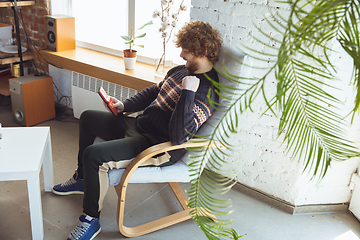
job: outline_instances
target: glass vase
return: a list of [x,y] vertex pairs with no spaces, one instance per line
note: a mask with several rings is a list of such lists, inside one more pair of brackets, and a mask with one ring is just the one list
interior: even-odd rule
[[164,59],[155,59],[155,76],[162,78],[164,78],[166,74],[166,70],[165,63]]

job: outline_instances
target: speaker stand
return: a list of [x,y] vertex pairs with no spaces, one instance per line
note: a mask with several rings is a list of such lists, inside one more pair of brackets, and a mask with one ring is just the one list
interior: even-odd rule
[[17,6],[17,0],[13,0],[14,4],[14,6],[12,7],[14,14],[15,27],[16,31],[16,35],[18,51],[18,56],[20,59],[20,76],[24,76],[23,62],[22,51],[21,42],[19,26],[19,17],[17,13],[17,10],[21,8]]

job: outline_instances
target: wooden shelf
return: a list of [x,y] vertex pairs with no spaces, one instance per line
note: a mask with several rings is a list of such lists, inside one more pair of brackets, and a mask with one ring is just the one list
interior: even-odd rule
[[[35,1],[18,1],[17,4],[17,6],[28,6],[35,5]],[[14,6],[13,2],[0,2],[0,7],[12,7]]]
[[[12,77],[0,77],[0,94],[5,96],[9,96],[10,95],[9,84],[9,79]],[[0,65],[4,65],[13,63],[20,62],[20,57],[19,59],[17,52],[14,57],[2,59],[0,59]],[[35,1],[17,1],[17,6],[19,7],[35,5]],[[25,61],[30,60],[34,58],[34,54],[31,52],[25,52],[21,54],[24,62]],[[13,7],[14,7],[14,3],[10,1],[6,2],[0,2],[0,8]],[[0,55],[6,55],[9,53],[4,53],[0,52]]]
[[[4,65],[7,64],[20,62],[20,58],[19,58],[17,53],[14,53],[15,57],[8,58],[2,59],[0,59],[0,65]],[[33,52],[27,51],[22,53],[23,61],[27,61],[35,58]],[[9,53],[4,53],[0,52],[0,56],[2,55],[6,55]]]

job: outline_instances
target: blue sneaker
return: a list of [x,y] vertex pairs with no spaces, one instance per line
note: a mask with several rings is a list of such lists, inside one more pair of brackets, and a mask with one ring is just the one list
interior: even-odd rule
[[98,218],[96,219],[89,216],[83,213],[79,218],[75,227],[71,233],[70,234],[67,240],[91,240],[93,239],[100,233],[101,229],[100,223]]
[[75,172],[75,173],[72,178],[71,178],[67,181],[63,183],[53,186],[52,191],[54,193],[58,195],[62,195],[79,194],[84,194],[84,192],[83,179],[79,179],[78,176],[77,172]]

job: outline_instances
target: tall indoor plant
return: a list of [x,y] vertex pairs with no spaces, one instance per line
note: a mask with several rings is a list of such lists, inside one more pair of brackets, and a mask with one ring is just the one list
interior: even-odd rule
[[[359,28],[360,18],[359,1],[345,0],[288,0],[283,2],[284,6],[290,10],[290,14],[286,17],[273,13],[266,20],[272,31],[265,32],[261,29],[257,28],[263,38],[251,37],[266,48],[263,52],[245,45],[239,46],[242,50],[258,61],[259,65],[253,66],[255,70],[260,69],[265,73],[261,76],[247,81],[247,87],[241,91],[223,86],[217,86],[221,89],[240,93],[225,114],[221,122],[216,128],[224,130],[221,141],[224,145],[231,147],[229,139],[239,123],[240,116],[245,110],[250,109],[256,98],[264,98],[269,110],[276,115],[280,115],[278,134],[283,136],[292,159],[304,159],[304,170],[312,171],[313,175],[322,178],[326,173],[332,161],[342,161],[359,156],[359,151],[346,136],[346,126],[345,117],[336,111],[340,108],[342,103],[334,93],[333,82],[337,80],[336,67],[329,56],[332,51],[330,47],[336,40],[353,60],[353,83],[356,93],[353,108],[351,112],[352,116],[358,111],[360,103],[360,41]],[[210,190],[199,191],[204,188],[204,182],[212,183],[215,178],[206,175],[207,171],[202,174],[195,174],[191,186],[189,201],[191,207],[199,207],[202,200],[206,198],[206,204],[213,206],[217,205],[218,199],[213,197],[211,193],[228,188],[227,181],[217,185],[213,184]],[[193,212],[193,217],[206,234],[209,239],[234,238],[239,236],[231,229],[227,229],[221,221],[219,225]],[[212,153],[209,147],[201,150],[203,157],[194,159],[194,167],[205,165],[210,169],[218,161],[222,161],[222,156],[216,153]],[[277,91],[275,95],[269,96],[266,83],[271,74],[275,74],[277,85]],[[270,63],[268,68],[264,69],[262,61]],[[205,154],[211,154],[207,162],[205,164]],[[227,116],[231,115],[236,116],[229,122]],[[215,132],[210,138],[214,138]]]
[[135,40],[146,36],[146,33],[141,34],[136,36],[137,31],[141,30],[142,29],[147,26],[153,24],[152,20],[139,27],[136,32],[132,29],[129,36],[120,36],[125,40],[125,44],[129,44],[129,48],[124,50],[123,51],[124,56],[125,68],[129,70],[134,68],[137,56],[137,50],[135,50],[134,51],[133,46],[138,46],[142,48],[144,48],[144,45],[141,45],[135,44]]

